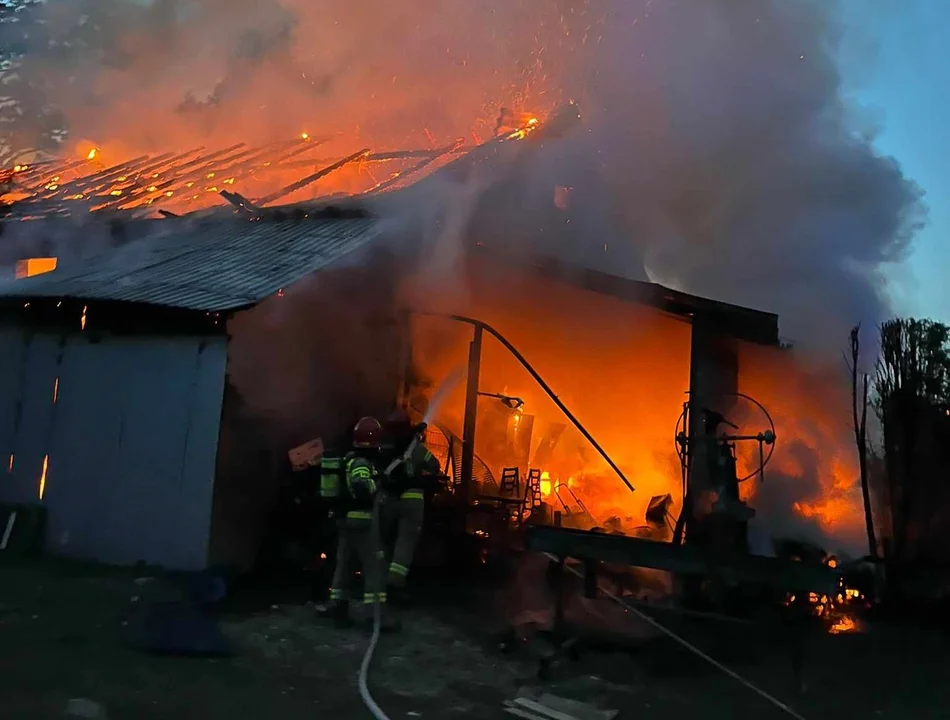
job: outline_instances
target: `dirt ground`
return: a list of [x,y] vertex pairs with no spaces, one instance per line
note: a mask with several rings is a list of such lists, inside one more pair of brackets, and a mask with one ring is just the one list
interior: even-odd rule
[[[368,639],[361,630],[335,630],[316,621],[313,606],[286,604],[224,617],[220,625],[239,651],[233,658],[211,660],[153,656],[130,649],[124,641],[125,623],[144,596],[141,574],[52,561],[0,563],[0,716],[18,720],[62,718],[69,699],[83,698],[99,704],[112,720],[176,720],[370,718],[358,698],[355,678]],[[679,620],[676,631],[759,686],[791,704],[804,718],[945,718],[950,697],[950,645],[943,630],[910,626],[873,626],[863,635],[816,636],[809,644],[806,693],[795,694],[787,645],[761,628]],[[527,642],[513,656],[498,653],[496,632],[501,623],[491,621],[485,605],[473,606],[470,596],[464,605],[435,607],[406,613],[403,633],[383,638],[371,675],[371,690],[390,718],[502,718],[501,702],[523,689],[540,687],[536,678],[538,642]],[[600,623],[626,623],[633,641],[622,651],[590,651],[556,669],[546,691],[620,710],[620,718],[656,719],[756,717],[765,720],[789,717],[722,672],[613,607],[594,609]]]

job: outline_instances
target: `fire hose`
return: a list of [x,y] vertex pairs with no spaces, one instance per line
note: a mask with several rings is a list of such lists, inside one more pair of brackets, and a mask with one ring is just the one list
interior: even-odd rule
[[[373,626],[370,640],[360,666],[358,681],[359,694],[365,706],[377,720],[389,720],[389,718],[373,698],[368,686],[368,676],[374,653],[378,645],[382,628],[382,610],[378,592],[373,603]],[[423,423],[414,427],[414,437],[402,455],[393,460],[384,471],[384,477],[388,479],[399,466],[408,462],[421,440],[421,434],[427,425]],[[375,542],[374,557],[378,559],[384,551],[382,545],[379,520],[380,508],[383,503],[383,493],[377,491],[371,516],[371,536]]]
[[[756,694],[795,720],[805,720],[805,718],[788,705],[716,660],[645,613],[616,595],[602,588],[598,589],[605,596],[652,627]],[[583,573],[574,567],[566,566],[566,570],[578,577],[583,579]],[[560,561],[556,556],[545,553],[549,559],[555,562]]]
[[[368,675],[373,656],[380,638],[382,626],[382,610],[378,592],[373,603],[373,626],[370,640],[360,666],[358,678],[358,688],[360,696],[365,706],[377,720],[390,720],[386,714],[373,698],[368,687]],[[371,531],[375,544],[374,557],[378,557],[383,550],[379,531],[380,527],[379,518],[382,494],[377,492],[371,517]]]

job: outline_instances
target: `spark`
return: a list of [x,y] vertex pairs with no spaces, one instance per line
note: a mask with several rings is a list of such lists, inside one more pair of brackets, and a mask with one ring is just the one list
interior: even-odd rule
[[41,501],[44,497],[47,479],[48,463],[48,455],[44,455],[41,474],[39,481],[38,497]]

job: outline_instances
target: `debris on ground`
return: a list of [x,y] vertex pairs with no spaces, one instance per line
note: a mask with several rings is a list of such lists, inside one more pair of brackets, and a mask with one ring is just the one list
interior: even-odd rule
[[506,713],[527,720],[614,720],[619,713],[618,709],[603,710],[591,704],[546,693],[535,696],[520,690],[518,696],[511,700],[504,701],[503,706]]
[[104,707],[99,703],[83,698],[75,698],[69,700],[66,705],[65,716],[73,718],[84,718],[92,720],[107,720],[107,715]]

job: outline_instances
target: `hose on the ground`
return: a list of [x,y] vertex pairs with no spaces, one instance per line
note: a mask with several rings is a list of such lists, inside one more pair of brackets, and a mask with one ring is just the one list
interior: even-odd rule
[[[378,592],[374,598],[373,609],[373,624],[371,637],[368,646],[361,663],[358,678],[358,687],[360,696],[365,706],[377,720],[389,720],[389,718],[373,698],[368,687],[368,676],[374,653],[379,641],[382,625],[382,609]],[[379,531],[380,525],[379,521],[380,507],[382,503],[382,493],[377,493],[372,512],[371,529],[372,537],[375,544],[373,558],[378,558],[382,548]]]
[[[373,698],[368,687],[368,675],[373,656],[381,635],[382,623],[382,609],[378,591],[374,597],[373,608],[373,625],[371,638],[361,664],[358,679],[359,693],[364,704],[376,720],[390,720],[386,714]],[[382,545],[379,520],[380,508],[384,500],[384,492],[380,491],[376,495],[371,516],[371,536],[374,543],[373,556],[381,567],[381,558],[384,551]],[[397,467],[409,459],[420,441],[420,437],[417,433],[402,455],[392,461],[384,471],[384,475],[388,478]],[[382,568],[378,567],[376,571],[382,573]]]
[[[602,594],[691,652],[707,662],[768,702],[795,720],[805,720],[805,718],[785,703],[768,693],[726,666],[712,658],[701,650],[667,628],[653,618],[609,591],[599,588]],[[565,566],[567,570],[579,578],[583,578],[583,574],[574,567]],[[556,556],[545,553],[548,558],[556,562],[560,561]]]

